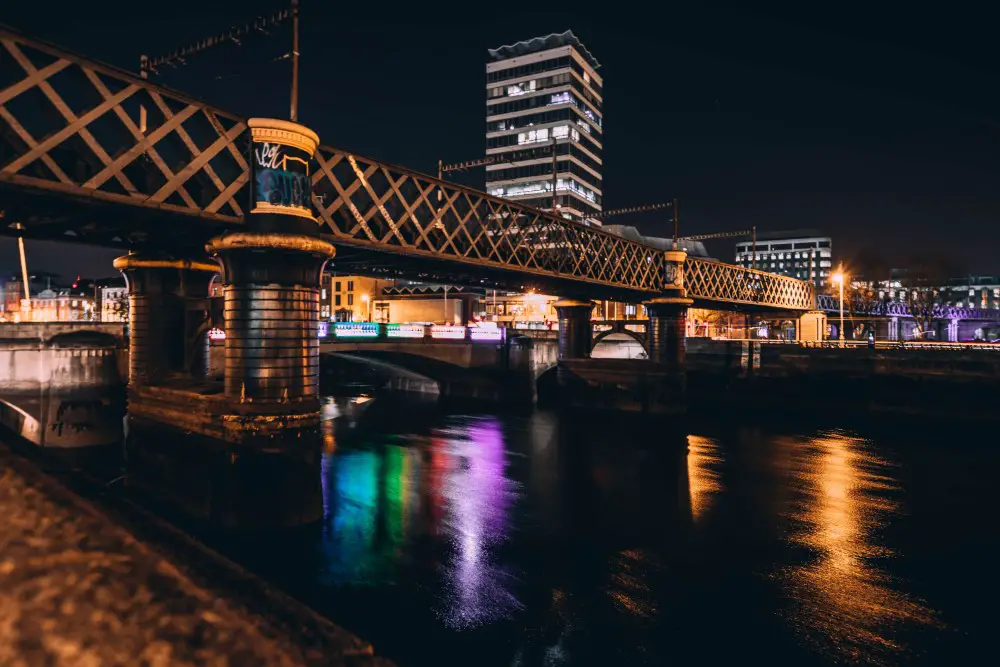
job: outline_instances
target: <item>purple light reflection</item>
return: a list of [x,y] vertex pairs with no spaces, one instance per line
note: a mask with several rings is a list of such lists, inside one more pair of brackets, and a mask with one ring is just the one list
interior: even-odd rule
[[452,545],[452,553],[444,565],[444,597],[439,614],[447,626],[454,629],[472,628],[509,615],[522,607],[509,589],[513,578],[507,570],[496,563],[496,549],[508,538],[510,509],[519,496],[518,484],[506,476],[506,457],[499,422],[483,418],[446,432],[434,440],[436,446],[444,449],[453,461],[443,485],[442,493],[445,506],[444,533]]

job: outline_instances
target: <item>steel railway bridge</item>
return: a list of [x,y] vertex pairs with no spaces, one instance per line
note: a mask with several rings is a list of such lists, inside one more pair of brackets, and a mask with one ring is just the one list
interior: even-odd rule
[[[0,26],[0,204],[2,233],[136,249],[202,250],[208,238],[246,226],[250,179],[248,120],[125,72]],[[516,289],[526,284],[559,296],[640,302],[663,293],[666,266],[662,252],[632,241],[417,172],[320,145],[311,177],[313,203],[322,235],[338,247],[337,266],[364,273],[381,272]],[[689,256],[683,264],[684,286],[696,305],[803,311],[814,308],[814,294],[807,282]]]
[[[683,407],[685,368],[685,316],[690,305],[799,313],[802,323],[818,317],[809,283],[657,249],[420,173],[322,145],[312,129],[290,121],[236,116],[186,95],[0,26],[0,234],[119,247],[129,252],[114,263],[126,276],[130,298],[128,411],[130,423],[199,434],[217,445],[166,449],[147,441],[130,444],[129,481],[186,508],[220,508],[222,524],[261,523],[262,507],[276,526],[301,523],[321,517],[317,447],[306,446],[320,427],[319,299],[322,270],[335,257],[337,271],[522,290],[528,287],[559,296],[558,383],[561,392],[591,395],[605,368],[591,364],[593,298],[646,304],[648,363],[614,369],[610,383],[617,388],[630,377],[649,394],[646,402]],[[221,271],[224,277],[225,358],[222,388],[208,377],[209,283]],[[163,472],[182,459],[226,487],[194,503],[185,500],[194,492]],[[511,387],[529,374],[531,340],[514,336],[511,344],[496,349]]]

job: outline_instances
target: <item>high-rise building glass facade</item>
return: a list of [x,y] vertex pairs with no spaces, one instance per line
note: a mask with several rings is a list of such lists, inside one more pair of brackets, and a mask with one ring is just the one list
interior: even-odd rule
[[[554,180],[557,204],[560,215],[574,219],[584,219],[601,211],[602,190],[602,79],[597,73],[600,64],[570,30],[489,50],[491,59],[486,68],[486,126],[487,155],[498,157],[497,161],[487,166],[486,187],[490,194],[544,209],[552,209]],[[555,151],[555,179],[553,175],[553,147]]]

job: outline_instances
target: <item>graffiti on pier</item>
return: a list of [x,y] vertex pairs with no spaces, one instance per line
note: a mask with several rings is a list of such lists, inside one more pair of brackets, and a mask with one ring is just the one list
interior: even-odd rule
[[309,154],[297,148],[266,142],[254,143],[254,199],[256,206],[255,210],[264,212],[274,207],[301,209],[309,210],[311,199],[311,191]]

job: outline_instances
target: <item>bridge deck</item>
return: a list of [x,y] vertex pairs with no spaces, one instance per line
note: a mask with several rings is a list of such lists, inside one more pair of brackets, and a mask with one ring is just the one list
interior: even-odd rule
[[[133,247],[170,245],[197,248],[222,229],[242,225],[250,171],[245,154],[248,139],[245,119],[118,69],[0,27],[0,55],[5,64],[0,75],[0,206],[6,213],[0,231],[10,234],[12,223],[23,223],[25,236]],[[315,209],[324,231],[343,249],[337,263],[361,271],[513,289],[532,287],[561,296],[639,301],[662,294],[664,283],[664,254],[659,250],[588,226],[403,168],[321,145],[312,178]],[[686,290],[701,306],[714,304],[806,310],[813,307],[812,287],[806,282],[692,257],[687,264]]]

